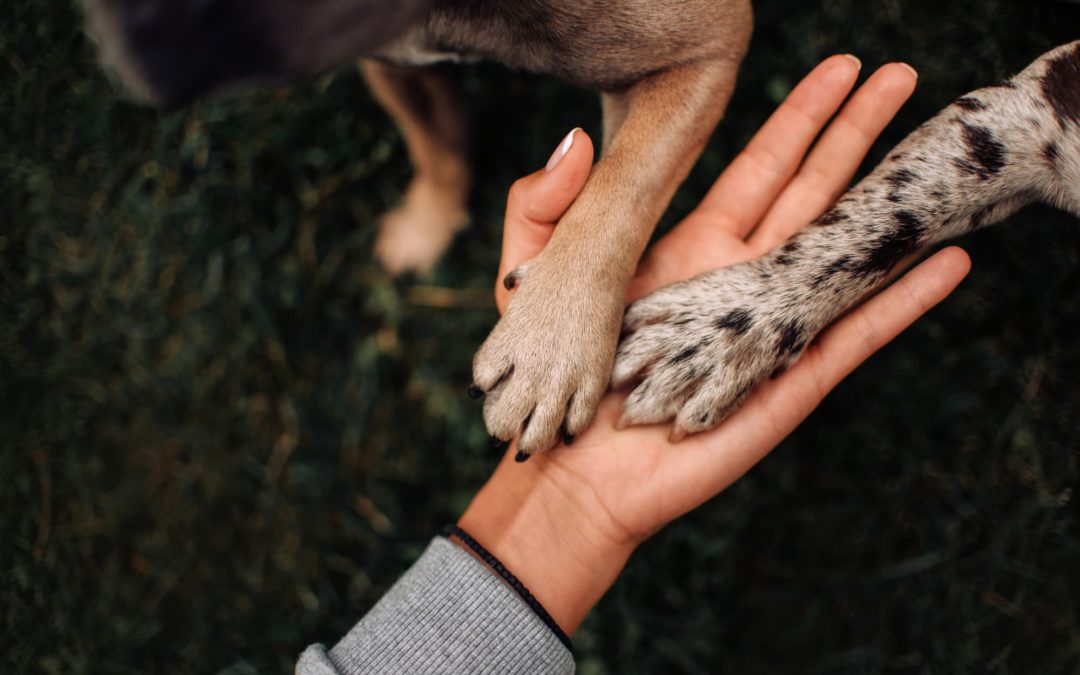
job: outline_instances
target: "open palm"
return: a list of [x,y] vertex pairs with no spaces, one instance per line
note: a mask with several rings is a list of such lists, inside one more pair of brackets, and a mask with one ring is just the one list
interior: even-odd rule
[[[510,523],[515,517],[536,519],[537,511],[575,519],[584,539],[574,546],[632,547],[676,517],[710,499],[750,469],[802,422],[841,379],[952,291],[967,273],[970,263],[964,252],[952,247],[936,254],[828,329],[785,374],[758,387],[738,410],[714,430],[671,444],[666,426],[617,429],[623,395],[615,391],[604,399],[591,426],[568,447],[557,447],[521,465],[514,463],[515,447],[511,448],[473,505],[498,499],[501,522]],[[629,290],[628,301],[700,273],[760,256],[824,213],[849,183],[871,145],[915,87],[914,71],[893,63],[880,69],[844,104],[858,77],[858,61],[838,55],[823,62],[804,79],[718,179],[698,207],[647,253]],[[500,276],[537,254],[547,240],[555,223],[588,178],[593,146],[584,132],[576,131],[572,146],[553,171],[536,173],[515,183],[509,200]],[[502,310],[511,292],[498,285],[495,294]],[[484,509],[471,507],[461,522],[479,519]]]

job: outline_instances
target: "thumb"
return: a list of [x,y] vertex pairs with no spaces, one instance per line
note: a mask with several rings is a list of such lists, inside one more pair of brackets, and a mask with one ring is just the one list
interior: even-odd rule
[[560,143],[543,169],[517,180],[510,189],[507,202],[501,261],[496,282],[496,300],[500,310],[504,310],[510,294],[502,284],[505,276],[541,252],[550,238],[556,224],[570,206],[583,187],[591,172],[594,150],[591,140],[582,129],[573,129]]

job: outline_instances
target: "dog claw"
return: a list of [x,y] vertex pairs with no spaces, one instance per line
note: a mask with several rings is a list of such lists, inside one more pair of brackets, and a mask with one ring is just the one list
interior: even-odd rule
[[484,396],[485,393],[484,390],[475,384],[473,384],[467,389],[467,394],[470,399],[476,400]]
[[492,448],[500,451],[505,450],[509,443],[509,441],[505,441],[494,436],[492,436],[489,441]]
[[509,291],[513,290],[517,287],[527,270],[528,265],[522,265],[505,275],[502,281],[504,288]]
[[523,463],[529,459],[530,455],[522,451],[518,451],[514,458],[515,462],[519,463]]
[[685,439],[688,433],[685,429],[678,425],[674,425],[671,430],[669,436],[669,443],[676,444]]

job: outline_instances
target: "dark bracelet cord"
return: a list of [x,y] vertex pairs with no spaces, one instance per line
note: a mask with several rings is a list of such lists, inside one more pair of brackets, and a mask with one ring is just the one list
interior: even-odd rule
[[456,524],[447,524],[443,530],[443,536],[448,538],[452,535],[460,539],[490,567],[499,574],[524,601],[567,649],[572,650],[572,644],[570,639],[540,603],[516,576],[511,573],[501,562],[470,535]]

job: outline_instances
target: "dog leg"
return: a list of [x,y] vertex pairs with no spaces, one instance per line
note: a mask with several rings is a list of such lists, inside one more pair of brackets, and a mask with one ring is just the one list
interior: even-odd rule
[[474,363],[475,385],[488,394],[484,408],[485,420],[492,435],[505,441],[520,433],[521,458],[554,445],[560,430],[570,437],[585,428],[608,384],[623,311],[626,288],[657,220],[700,153],[729,100],[742,51],[725,60],[691,65],[652,75],[623,92],[608,94],[606,123],[623,119],[581,194],[557,226],[547,247],[528,267],[505,314],[477,354]]
[[402,134],[415,170],[401,204],[382,217],[375,253],[393,275],[408,271],[427,272],[433,267],[453,238],[467,223],[466,201],[470,184],[470,172],[467,160],[467,136],[465,119],[455,84],[447,67],[438,66],[425,68],[397,66],[373,60],[362,61],[361,69],[374,95],[396,122]]
[[601,97],[603,128],[602,151],[606,152],[611,145],[617,132],[621,129],[629,110],[629,98],[623,94],[603,93]]
[[625,403],[624,420],[631,423],[657,423],[675,419],[673,437],[714,427],[766,376],[793,363],[817,333],[868,294],[885,283],[890,272],[907,257],[944,240],[999,221],[1030,202],[1043,201],[1080,215],[1080,41],[1047,53],[1009,83],[976,91],[962,98],[910,135],[868,176],[817,221],[762,258],[711,272],[663,289],[633,304],[627,311],[612,384],[638,383]]

